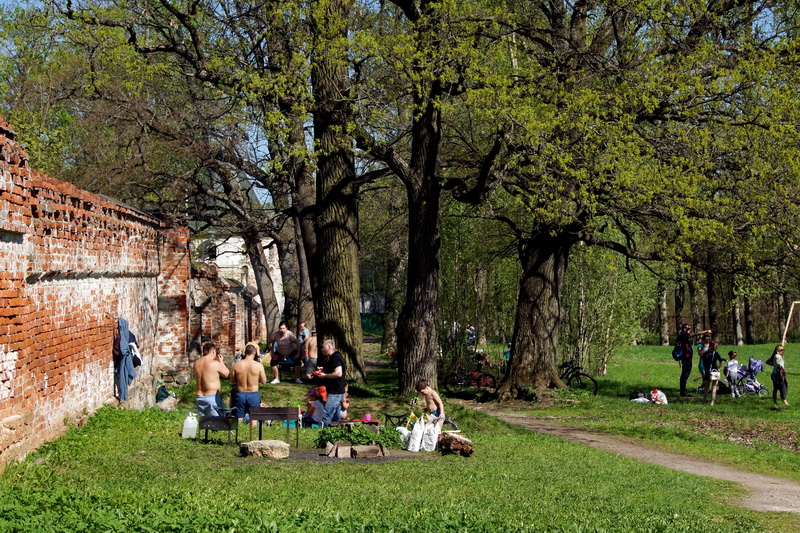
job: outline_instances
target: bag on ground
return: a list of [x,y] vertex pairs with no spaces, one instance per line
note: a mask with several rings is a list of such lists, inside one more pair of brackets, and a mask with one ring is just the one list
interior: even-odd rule
[[423,420],[419,419],[414,423],[414,425],[409,436],[408,451],[416,452],[420,451],[421,446],[425,427]]
[[438,423],[430,423],[425,426],[420,449],[423,451],[435,451],[436,449],[440,432],[440,428]]

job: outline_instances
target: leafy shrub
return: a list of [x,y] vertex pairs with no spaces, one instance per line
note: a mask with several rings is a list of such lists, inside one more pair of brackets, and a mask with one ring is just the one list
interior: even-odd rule
[[352,430],[347,427],[330,427],[321,429],[318,433],[315,445],[319,448],[324,448],[327,442],[347,441],[354,445],[361,445],[382,444],[385,448],[401,449],[402,445],[398,432],[391,429],[384,429],[380,433],[376,434],[372,432],[363,425],[355,425]]

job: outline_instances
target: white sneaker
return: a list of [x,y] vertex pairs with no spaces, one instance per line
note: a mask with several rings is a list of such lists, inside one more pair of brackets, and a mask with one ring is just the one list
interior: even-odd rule
[[280,382],[280,380],[278,379],[274,379],[269,383],[272,384],[279,384]]
[[303,384],[303,380],[300,378],[296,378],[294,382],[297,384]]

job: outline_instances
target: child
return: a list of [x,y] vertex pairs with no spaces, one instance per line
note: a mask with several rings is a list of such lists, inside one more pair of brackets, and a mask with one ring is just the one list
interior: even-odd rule
[[312,388],[305,395],[308,399],[305,412],[303,413],[302,422],[302,427],[311,427],[312,424],[321,424],[324,407],[320,399],[318,388]]
[[424,403],[423,410],[431,413],[434,417],[444,419],[445,416],[443,403],[438,393],[430,387],[427,380],[420,380],[416,385],[416,390],[421,393],[424,399]]
[[348,410],[350,405],[349,396],[349,385],[345,383],[345,390],[340,406],[340,418],[343,420],[348,420]]
[[729,351],[728,356],[729,360],[726,366],[726,375],[731,391],[731,398],[737,398],[741,396],[738,386],[738,372],[739,364],[736,358],[738,355],[736,351]]

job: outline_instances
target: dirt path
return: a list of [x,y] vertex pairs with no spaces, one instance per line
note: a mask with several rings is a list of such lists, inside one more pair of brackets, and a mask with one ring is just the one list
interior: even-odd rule
[[645,462],[698,475],[736,482],[742,485],[749,493],[742,499],[742,505],[755,511],[770,511],[800,514],[800,483],[785,479],[746,472],[702,459],[675,453],[662,451],[643,445],[639,442],[573,427],[567,427],[554,422],[517,413],[497,410],[472,402],[458,402],[465,406],[504,420],[509,423],[533,431],[554,436]]

